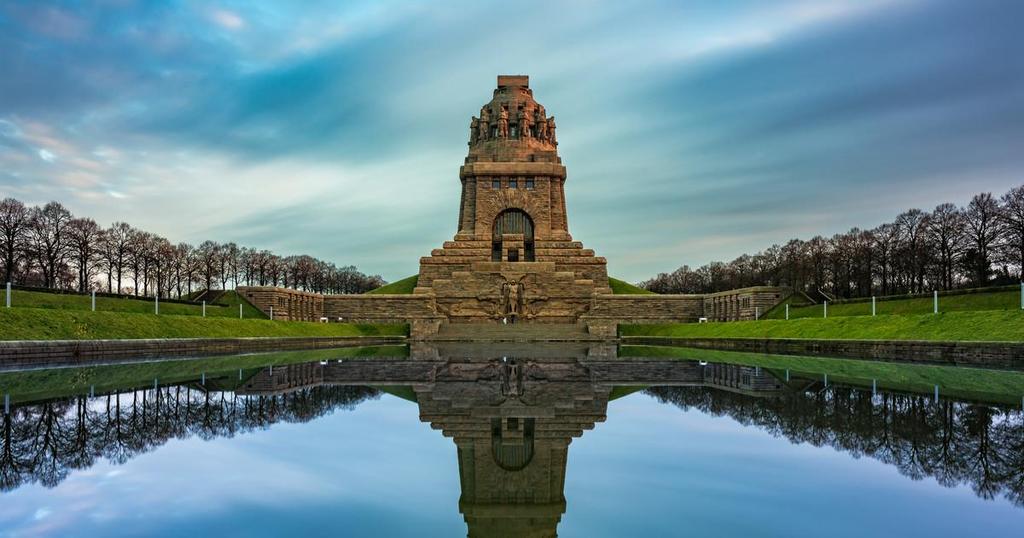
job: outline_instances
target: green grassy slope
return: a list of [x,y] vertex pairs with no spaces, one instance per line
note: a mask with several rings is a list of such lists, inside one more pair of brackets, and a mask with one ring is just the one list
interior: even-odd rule
[[[939,295],[939,312],[1020,310],[1020,289],[997,288],[991,291],[981,291],[974,293]],[[894,297],[877,300],[877,315],[894,314],[898,315],[929,314],[933,312],[933,297],[922,297],[902,298]],[[871,301],[864,300],[830,303],[828,307],[828,316],[869,316],[871,312]],[[790,306],[790,318],[819,318],[823,316],[823,304],[804,306]],[[763,319],[785,319],[785,308],[780,306],[768,312]]]
[[623,336],[656,336],[710,338],[775,338],[842,339],[919,340],[948,341],[1024,341],[1024,311],[986,311],[982,312],[952,312],[936,314],[897,316],[855,316],[787,320],[769,320],[719,323],[689,324],[623,325],[621,331]]
[[[12,292],[12,306],[17,308],[26,307],[30,308],[89,311],[91,307],[91,298],[87,295],[63,294],[18,290]],[[207,317],[217,317],[238,318],[238,304],[243,304],[243,316],[247,319],[254,318],[263,319],[267,317],[233,291],[223,293],[217,304],[208,304],[206,311]],[[96,311],[149,314],[155,313],[154,300],[127,298],[96,297]],[[159,306],[160,314],[202,316],[202,306],[167,302],[162,301]]]
[[653,294],[653,292],[639,287],[619,279],[609,277],[609,283],[614,294]]
[[414,275],[385,285],[370,291],[366,294],[412,294],[418,280],[418,275]]
[[792,375],[822,379],[827,374],[830,383],[843,383],[869,387],[874,379],[879,389],[897,390],[933,394],[934,386],[939,384],[941,396],[951,396],[982,401],[1019,405],[1024,391],[1024,372],[931,365],[892,363],[888,362],[797,356],[771,355],[699,349],[652,346],[622,346],[619,354],[623,357],[672,358],[754,366],[770,369],[782,379],[787,369]]
[[349,336],[404,335],[406,331],[405,325],[372,325],[275,321],[252,319],[167,315],[33,308],[0,308],[0,340],[175,338],[268,337],[303,336]]

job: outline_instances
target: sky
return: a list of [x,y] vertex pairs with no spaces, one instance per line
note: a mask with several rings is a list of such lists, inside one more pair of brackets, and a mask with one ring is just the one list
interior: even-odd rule
[[109,0],[61,3],[9,1],[0,5],[0,193],[35,205],[54,200],[105,225],[119,219],[177,242],[229,241],[286,255],[305,253],[394,280],[416,273],[419,259],[455,234],[460,190],[458,171],[467,151],[469,118],[490,98],[497,74],[528,74],[535,98],[559,121],[559,152],[569,172],[566,190],[570,233],[609,261],[609,274],[629,280],[754,252],[785,240],[879,225],[912,206],[927,209],[946,201],[964,204],[977,192],[1002,193],[1024,182],[1024,3],[1014,0],[848,0],[605,2],[600,1],[536,2],[251,2]]

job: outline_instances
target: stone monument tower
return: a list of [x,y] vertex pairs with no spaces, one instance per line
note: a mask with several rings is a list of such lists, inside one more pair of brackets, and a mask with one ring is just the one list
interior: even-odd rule
[[456,237],[421,260],[416,294],[434,294],[438,311],[452,322],[493,320],[508,321],[575,322],[590,309],[594,295],[610,293],[605,261],[570,236],[564,192],[566,169],[557,153],[556,121],[534,98],[527,76],[499,76],[493,96],[470,121],[469,152],[460,171],[462,190]]

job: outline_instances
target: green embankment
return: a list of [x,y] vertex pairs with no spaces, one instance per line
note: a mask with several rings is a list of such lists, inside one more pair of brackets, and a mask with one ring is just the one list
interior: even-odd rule
[[[940,293],[939,312],[1021,310],[1021,293],[1019,288],[1005,288],[964,290]],[[909,297],[887,297],[879,298],[876,303],[876,311],[878,315],[900,315],[929,314],[933,312],[933,297],[930,295]],[[828,307],[828,317],[855,316],[871,316],[871,300],[868,298],[830,303]],[[790,306],[790,319],[803,318],[821,318],[824,314],[823,304],[798,306],[794,304]],[[781,304],[765,314],[762,319],[785,319],[785,307]]]
[[412,294],[418,280],[418,275],[414,275],[409,277],[390,283],[365,293],[369,294]]
[[785,371],[789,370],[792,379],[798,376],[823,381],[826,374],[830,383],[850,384],[869,388],[875,380],[879,389],[915,392],[932,395],[936,385],[940,386],[940,396],[1019,405],[1024,394],[1024,372],[972,368],[884,362],[798,356],[773,355],[659,346],[621,346],[619,357],[670,358],[763,367],[770,370],[782,380],[785,376]]
[[222,317],[201,317],[193,315],[165,315],[55,309],[49,308],[0,308],[0,340],[104,339],[175,338],[276,337],[321,336],[370,336],[407,334],[405,325],[377,325],[273,321],[261,319],[237,319]]
[[[91,311],[91,298],[87,295],[51,293],[33,291],[13,290],[12,297],[12,307],[18,308],[25,307],[29,308]],[[207,317],[239,318],[238,304],[242,304],[243,319],[266,319],[267,316],[242,298],[235,291],[227,291],[221,295],[216,304],[208,304],[206,308]],[[118,298],[97,296],[96,301],[96,311],[148,314],[155,313],[155,304],[152,298]],[[159,305],[160,315],[182,315],[202,316],[202,305],[185,304],[161,301]]]
[[980,311],[976,312],[951,312],[921,315],[855,316],[785,320],[762,320],[756,321],[678,324],[622,325],[619,330],[623,336],[652,336],[690,338],[778,338],[823,339],[909,340],[952,341],[1024,341],[1024,311]]
[[87,394],[91,388],[97,393],[152,387],[155,379],[161,386],[197,381],[205,374],[207,388],[214,390],[230,390],[241,384],[263,367],[346,358],[371,358],[379,360],[385,357],[407,357],[409,348],[403,346],[375,346],[239,355],[235,356],[113,365],[6,372],[0,372],[0,393],[11,394],[12,403]]
[[653,292],[639,287],[619,279],[609,277],[609,284],[614,294],[653,294]]

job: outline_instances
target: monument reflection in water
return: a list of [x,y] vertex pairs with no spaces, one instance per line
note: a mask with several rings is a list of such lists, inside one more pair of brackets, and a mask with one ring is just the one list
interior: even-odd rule
[[1024,421],[1019,411],[1000,406],[948,400],[935,403],[929,395],[879,392],[866,388],[838,385],[751,366],[646,358],[617,358],[614,348],[534,348],[496,353],[483,347],[414,347],[410,357],[329,360],[240,370],[238,375],[203,375],[174,385],[89,396],[18,401],[16,387],[10,387],[17,401],[3,420],[0,484],[5,492],[33,482],[55,487],[74,470],[87,468],[102,458],[122,463],[173,438],[230,436],[281,422],[306,422],[341,408],[350,408],[385,391],[418,403],[420,419],[453,440],[457,450],[461,494],[458,507],[465,519],[469,536],[554,536],[566,506],[564,491],[570,441],[605,420],[609,401],[641,388],[665,403],[735,419],[794,441],[830,446],[857,456],[868,456],[894,466],[911,478],[931,476],[945,486],[969,484],[977,495],[986,498],[1004,496],[1018,506],[1024,504]]

